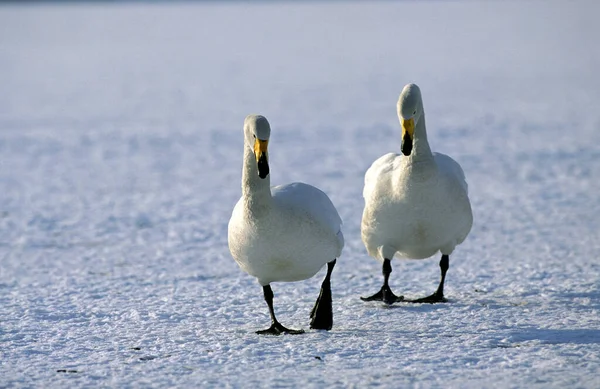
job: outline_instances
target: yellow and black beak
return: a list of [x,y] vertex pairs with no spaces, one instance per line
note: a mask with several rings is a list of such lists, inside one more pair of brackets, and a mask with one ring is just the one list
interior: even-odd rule
[[402,131],[402,136],[401,151],[405,156],[409,156],[411,153],[413,148],[414,126],[414,117],[409,119],[401,119]]
[[257,162],[258,172],[259,177],[264,180],[269,173],[269,168],[267,156],[268,140],[261,140],[256,137],[254,145],[254,151]]

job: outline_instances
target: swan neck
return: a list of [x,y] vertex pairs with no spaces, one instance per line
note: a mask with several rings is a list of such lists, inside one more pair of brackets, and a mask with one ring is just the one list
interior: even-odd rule
[[271,200],[270,181],[270,174],[263,179],[260,178],[258,174],[258,168],[255,156],[252,150],[247,146],[245,146],[242,177],[242,196],[247,208],[251,210],[256,210],[269,205]]
[[417,162],[433,160],[433,155],[428,142],[426,130],[425,117],[424,112],[421,117],[418,121],[415,126],[414,138],[413,143],[413,148],[412,152],[410,156],[411,162]]

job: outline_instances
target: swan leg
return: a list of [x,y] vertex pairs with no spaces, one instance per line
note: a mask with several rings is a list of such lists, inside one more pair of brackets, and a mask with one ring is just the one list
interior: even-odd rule
[[406,302],[417,303],[437,303],[448,302],[443,293],[446,274],[449,267],[449,256],[443,254],[439,264],[441,271],[441,279],[437,291],[431,295],[426,297],[414,300],[405,300]]
[[257,334],[264,335],[280,335],[281,333],[294,334],[301,334],[305,332],[302,330],[295,330],[289,329],[280,324],[277,320],[275,316],[273,305],[273,298],[274,296],[270,284],[263,287],[264,298],[268,306],[272,324],[268,329],[264,330],[256,331]]
[[333,269],[336,263],[336,258],[333,261],[329,262],[326,276],[321,286],[320,293],[312,310],[310,315],[311,319],[310,328],[312,329],[331,330],[333,322],[333,320],[331,286],[330,280]]
[[394,302],[403,301],[405,297],[401,296],[396,296],[392,291],[389,286],[389,276],[392,271],[391,260],[386,258],[383,263],[382,272],[384,278],[384,282],[379,292],[371,296],[367,297],[361,297],[361,300],[366,301],[382,301],[389,305],[393,304]]

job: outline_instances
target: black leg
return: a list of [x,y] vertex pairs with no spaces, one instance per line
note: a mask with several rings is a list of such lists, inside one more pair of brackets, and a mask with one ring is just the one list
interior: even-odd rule
[[294,334],[301,334],[305,332],[302,330],[292,330],[285,327],[278,322],[275,316],[273,305],[273,298],[274,296],[270,284],[263,287],[264,298],[268,306],[272,324],[271,327],[265,330],[256,331],[257,334],[266,335],[280,335],[281,333]]
[[329,330],[332,328],[333,320],[332,304],[331,285],[331,275],[337,259],[335,259],[328,263],[328,268],[326,276],[322,284],[319,296],[310,314],[311,319],[310,328],[314,329]]
[[436,303],[447,302],[447,300],[444,296],[444,284],[447,271],[449,268],[449,256],[443,254],[439,264],[441,271],[441,279],[437,291],[431,295],[420,299],[412,300],[406,300],[404,301],[415,303]]
[[393,304],[394,302],[403,301],[405,297],[401,296],[396,296],[391,290],[389,286],[389,276],[392,271],[391,260],[385,258],[382,269],[382,273],[384,277],[384,282],[379,292],[371,296],[367,297],[360,297],[364,301],[382,301],[389,305]]

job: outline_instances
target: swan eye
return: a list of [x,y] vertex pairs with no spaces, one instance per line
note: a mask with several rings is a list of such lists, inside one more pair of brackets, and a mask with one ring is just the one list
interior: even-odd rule
[[416,115],[417,111],[418,110],[414,110],[413,113],[413,115]]

